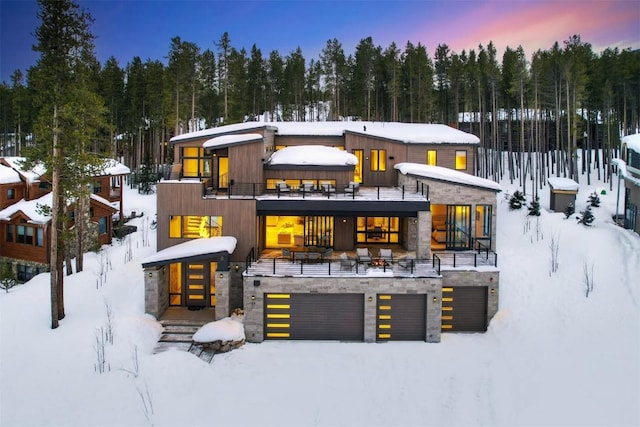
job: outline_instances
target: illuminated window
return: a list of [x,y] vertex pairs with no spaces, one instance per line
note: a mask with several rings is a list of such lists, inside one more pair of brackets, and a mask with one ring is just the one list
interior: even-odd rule
[[370,153],[370,167],[371,171],[386,171],[386,149],[372,149]]
[[174,215],[170,217],[169,226],[169,238],[205,238],[217,236],[222,236],[222,216],[184,216]]
[[356,156],[357,160],[357,164],[355,166],[354,173],[354,177],[353,181],[358,183],[362,183],[363,182],[362,175],[362,166],[364,155],[364,150],[360,149],[355,149],[351,152]]
[[184,147],[181,149],[182,175],[185,177],[190,177],[194,178],[206,176],[209,177],[211,174],[211,159],[204,157],[204,149],[200,147]]
[[427,150],[427,165],[436,166],[437,164],[437,151],[435,150]]
[[456,151],[455,154],[455,169],[458,170],[466,170],[467,168],[467,153],[468,152],[460,150],[462,151]]
[[399,243],[400,229],[400,222],[398,217],[357,217],[357,243]]

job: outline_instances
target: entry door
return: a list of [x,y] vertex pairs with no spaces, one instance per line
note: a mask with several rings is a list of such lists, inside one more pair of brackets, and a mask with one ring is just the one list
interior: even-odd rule
[[471,249],[471,205],[447,205],[446,240],[446,249]]
[[228,157],[218,157],[218,189],[227,189],[229,184],[228,179]]
[[186,265],[186,285],[185,289],[186,293],[186,307],[205,307],[208,300],[208,289],[209,267],[208,263],[202,262],[188,262]]

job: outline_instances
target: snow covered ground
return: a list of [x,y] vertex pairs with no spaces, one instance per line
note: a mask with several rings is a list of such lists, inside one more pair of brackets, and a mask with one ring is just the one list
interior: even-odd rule
[[[417,342],[360,343],[310,342],[270,342],[250,344],[226,354],[216,355],[210,366],[189,353],[175,351],[151,354],[161,327],[143,311],[143,276],[140,261],[155,252],[155,232],[147,227],[155,212],[155,196],[126,192],[125,211],[145,212],[132,223],[139,227],[129,243],[115,243],[101,255],[87,254],[84,272],[65,277],[66,317],[55,331],[50,329],[48,273],[0,295],[0,426],[266,426],[414,426],[433,425],[640,426],[640,237],[614,225],[610,219],[615,209],[616,191],[608,191],[608,184],[581,185],[576,212],[583,210],[590,191],[607,189],[591,229],[560,213],[542,212],[539,222],[522,211],[509,211],[503,192],[498,197],[498,248],[500,273],[500,310],[484,334],[443,334],[441,344]],[[112,309],[114,343],[105,345],[106,373],[97,373],[96,339],[107,324],[107,305]],[[551,274],[551,240],[559,241],[558,272]],[[594,291],[586,298],[584,265],[593,268]],[[99,269],[109,261],[112,266],[100,287]],[[549,207],[547,186],[541,193],[542,207]],[[507,182],[502,185],[509,194],[518,187]]]

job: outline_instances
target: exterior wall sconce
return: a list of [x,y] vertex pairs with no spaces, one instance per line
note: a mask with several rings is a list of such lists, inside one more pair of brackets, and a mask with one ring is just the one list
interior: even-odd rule
[[438,302],[438,298],[434,296],[433,298],[433,302],[436,303]]
[[368,302],[372,302],[373,300],[372,296],[369,296],[368,298]]
[[343,218],[342,221],[344,223],[348,222],[347,221],[347,219]]
[[252,295],[251,297],[251,301],[255,301],[256,299],[255,295]]
[[495,288],[491,288],[490,292],[493,294],[495,294]]
[[221,279],[225,276],[221,273],[219,275],[220,280]]
[[236,272],[238,272],[240,268],[241,267],[237,264],[235,264],[234,268]]
[[149,277],[152,277],[153,275],[152,271],[151,273],[150,271],[148,274]]

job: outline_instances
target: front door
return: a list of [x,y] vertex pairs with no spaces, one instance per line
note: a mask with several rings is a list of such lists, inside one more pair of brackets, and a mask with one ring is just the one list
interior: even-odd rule
[[186,307],[205,307],[208,301],[209,275],[209,264],[205,262],[186,262],[186,288]]

